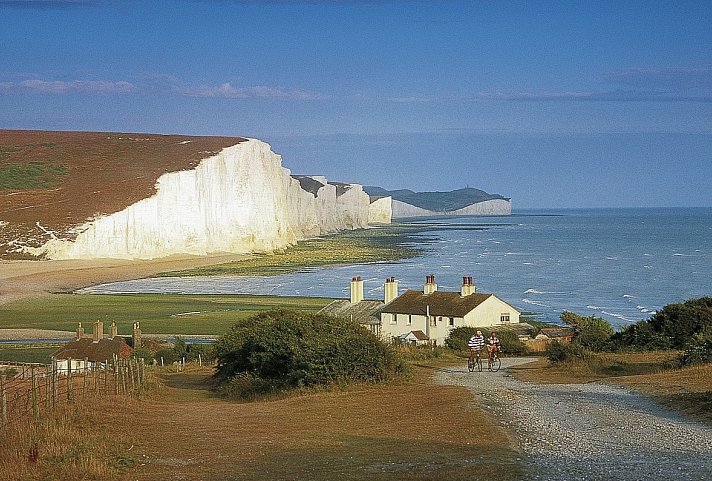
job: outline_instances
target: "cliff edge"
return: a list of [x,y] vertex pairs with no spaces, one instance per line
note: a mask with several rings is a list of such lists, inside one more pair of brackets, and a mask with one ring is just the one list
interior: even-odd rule
[[[36,210],[42,198],[67,188],[68,180],[76,178],[80,172],[75,163],[58,180],[55,188],[4,191],[4,205],[0,203],[0,234],[5,253],[16,253],[53,259],[152,259],[178,254],[189,254],[269,252],[289,246],[302,239],[340,230],[367,227],[370,209],[369,197],[358,184],[331,183],[322,177],[294,177],[282,166],[281,157],[273,152],[268,144],[255,139],[220,138],[216,150],[202,151],[203,159],[179,163],[186,168],[157,175],[152,194],[135,201],[135,196],[125,196],[113,205],[114,212],[101,212],[106,206],[93,205],[87,208],[96,213],[76,222],[61,222],[62,211],[71,206],[71,199],[59,199],[52,203],[54,209]],[[135,190],[115,182],[95,188],[111,195],[114,190]],[[35,225],[30,225],[25,214],[23,225],[12,212],[34,211]],[[202,138],[170,138],[172,144],[187,145]],[[161,136],[147,136],[145,145],[164,140]],[[149,171],[151,166],[145,165],[135,171]],[[310,179],[308,190],[302,187],[306,178]],[[84,182],[95,180],[84,172]],[[13,196],[25,204],[13,202]]]

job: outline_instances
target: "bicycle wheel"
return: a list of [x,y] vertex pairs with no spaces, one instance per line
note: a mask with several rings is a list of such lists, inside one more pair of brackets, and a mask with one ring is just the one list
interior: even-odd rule
[[496,372],[500,369],[501,365],[501,360],[498,355],[494,354],[492,358],[491,363],[490,369],[492,372]]
[[470,358],[468,358],[468,368],[469,372],[473,372],[475,368],[475,362]]
[[475,368],[478,372],[482,372],[482,361],[480,357],[478,355],[475,360]]

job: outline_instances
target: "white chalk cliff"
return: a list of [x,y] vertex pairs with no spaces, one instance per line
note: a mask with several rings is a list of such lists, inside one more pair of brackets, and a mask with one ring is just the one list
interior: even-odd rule
[[[104,258],[149,259],[178,254],[202,255],[221,252],[234,253],[269,252],[289,246],[302,239],[341,230],[368,227],[370,200],[359,184],[330,184],[322,177],[292,177],[290,171],[282,166],[281,157],[273,152],[267,143],[251,139],[224,149],[216,155],[205,159],[193,170],[168,173],[161,176],[156,183],[156,194],[113,214],[102,216],[83,225],[75,240],[53,239],[38,248],[25,248],[28,253],[45,256],[52,259],[81,259]],[[302,186],[308,180],[310,188],[305,190]]]
[[490,216],[511,215],[511,200],[507,199],[492,199],[471,204],[460,209],[449,211],[434,211],[425,209],[397,200],[393,200],[392,205],[392,216],[395,218],[424,216],[442,216],[446,215],[461,216]]

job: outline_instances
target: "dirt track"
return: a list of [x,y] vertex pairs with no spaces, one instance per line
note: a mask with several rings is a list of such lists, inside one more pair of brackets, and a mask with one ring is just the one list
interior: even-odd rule
[[[517,434],[520,447],[527,456],[528,471],[532,473],[530,479],[551,481],[590,480],[691,480],[712,479],[712,428],[700,423],[689,421],[631,390],[596,382],[583,384],[533,384],[516,380],[504,370],[497,373],[469,373],[464,366],[456,369],[442,370],[436,377],[437,383],[467,387],[505,427]],[[504,359],[504,366],[524,363],[529,359]]]

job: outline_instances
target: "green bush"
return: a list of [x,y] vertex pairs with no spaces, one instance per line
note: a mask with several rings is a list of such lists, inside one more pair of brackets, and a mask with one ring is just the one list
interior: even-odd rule
[[296,388],[359,382],[374,382],[383,381],[404,373],[407,368],[393,348],[383,343],[371,333],[355,322],[318,314],[301,313],[282,310],[275,310],[258,314],[235,325],[216,342],[214,351],[217,361],[215,376],[223,392],[227,392],[241,399],[252,398],[256,395]]
[[171,348],[165,348],[158,351],[154,356],[159,365],[162,361],[164,365],[172,364],[182,359],[182,358],[178,356],[176,352]]
[[148,348],[144,347],[140,347],[134,350],[133,355],[135,359],[143,359],[145,363],[149,364],[153,363],[154,359],[154,354]]
[[497,332],[501,345],[501,350],[506,353],[520,354],[526,351],[525,345],[519,339],[516,333],[508,329],[496,329],[477,327],[468,327],[466,326],[453,329],[444,343],[450,348],[457,351],[463,351],[467,350],[470,337],[475,334],[478,329],[483,331],[485,340],[493,330]]
[[706,329],[712,329],[712,296],[698,299],[692,299],[680,304],[673,304],[667,305],[653,315],[648,321],[653,331],[670,339],[673,348],[682,348],[694,339],[695,335],[702,333]]
[[616,346],[625,347],[642,350],[667,350],[672,348],[672,343],[669,337],[654,331],[651,325],[648,321],[638,321],[640,322],[626,326],[614,335],[611,339]]
[[611,349],[611,339],[615,332],[612,326],[604,319],[593,316],[584,317],[569,311],[564,311],[560,317],[562,322],[575,328],[573,343],[595,352],[599,352]]
[[695,336],[693,340],[688,345],[684,352],[679,356],[678,360],[680,365],[684,366],[696,364],[703,364],[712,363],[712,327],[708,327],[703,331]]
[[558,341],[552,341],[547,347],[546,351],[547,357],[550,361],[557,363],[571,361],[577,359],[583,359],[587,357],[588,353],[586,349],[579,345],[567,343],[561,343]]

